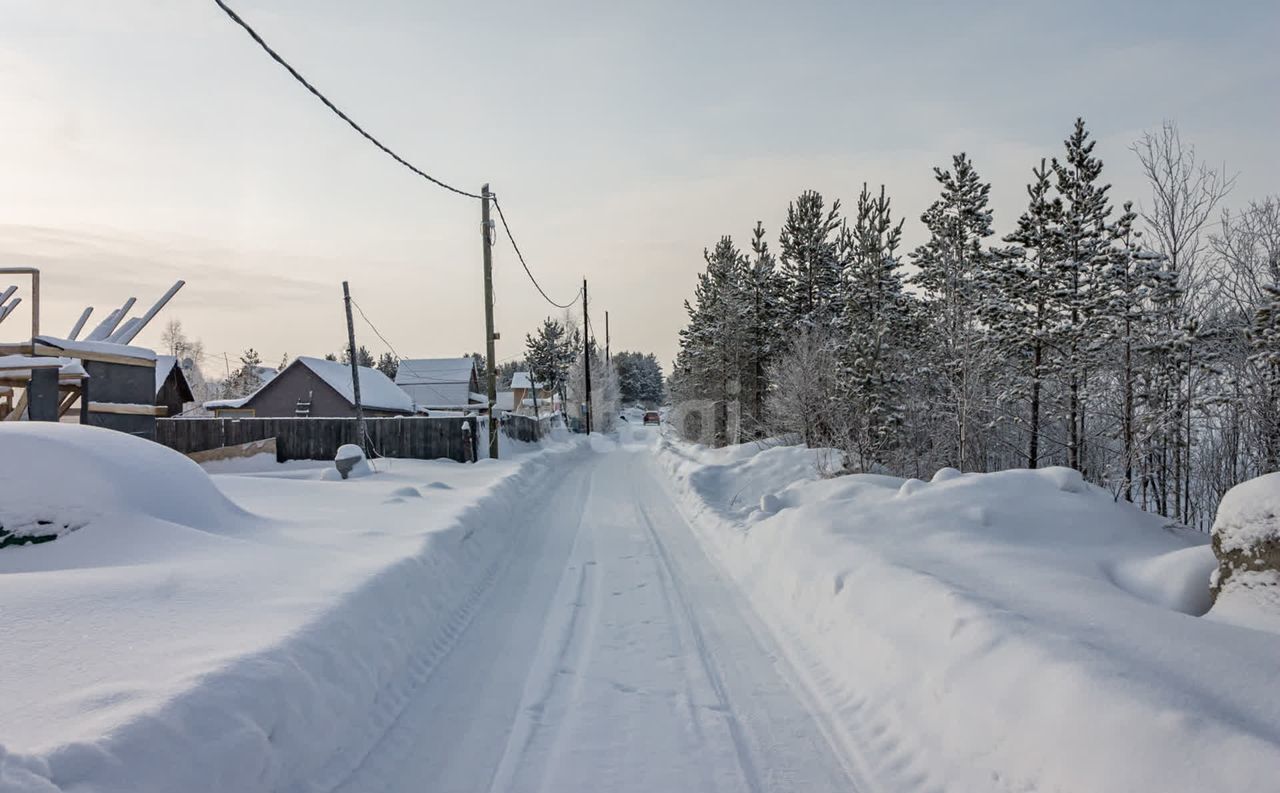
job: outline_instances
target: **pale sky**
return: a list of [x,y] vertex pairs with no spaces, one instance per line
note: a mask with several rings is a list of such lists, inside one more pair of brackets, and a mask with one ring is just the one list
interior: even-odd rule
[[[931,168],[966,150],[992,186],[998,233],[1013,226],[1032,164],[1058,153],[1076,114],[1090,122],[1116,201],[1146,195],[1129,144],[1143,131],[1173,118],[1203,156],[1241,173],[1230,206],[1280,191],[1279,2],[996,2],[630,3],[241,0],[232,3],[285,57],[372,132],[426,171],[471,191],[490,181],[536,274],[554,299],[567,300],[588,276],[596,331],[611,312],[614,349],[649,350],[670,361],[704,248],[728,232],[744,244],[757,218],[774,240],[788,201],[808,187],[851,204],[863,182],[886,183],[912,245],[920,240],[919,214],[935,196]],[[43,331],[62,336],[86,304],[100,317],[131,295],[148,305],[179,276],[189,284],[137,342],[157,344],[164,319],[176,317],[217,356],[253,346],[272,364],[283,354],[323,354],[345,343],[340,281],[349,279],[356,299],[402,356],[452,356],[484,347],[478,204],[423,182],[371,147],[288,77],[208,0],[0,0],[0,261],[44,270]],[[504,239],[494,250],[500,361],[521,354],[524,334],[554,310],[537,296]],[[0,340],[18,341],[30,322],[22,308],[0,328]],[[376,354],[386,347],[357,319],[357,334]]]

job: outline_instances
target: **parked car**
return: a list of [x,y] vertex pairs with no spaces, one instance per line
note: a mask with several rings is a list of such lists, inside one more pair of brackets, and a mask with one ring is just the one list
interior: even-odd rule
[[660,424],[660,414],[656,411],[649,411],[644,414],[643,425],[656,425]]

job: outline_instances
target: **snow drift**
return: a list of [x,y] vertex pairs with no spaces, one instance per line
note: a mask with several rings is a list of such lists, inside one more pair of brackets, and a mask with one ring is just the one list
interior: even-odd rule
[[869,474],[819,479],[815,452],[796,447],[709,449],[666,442],[659,452],[707,550],[737,579],[818,696],[835,710],[839,741],[891,789],[967,791],[1178,791],[1271,789],[1280,763],[1280,687],[1276,686],[1280,636],[1197,618],[1208,607],[1208,577],[1215,564],[1205,536],[1166,527],[1162,520],[1120,503],[1067,468],[975,475],[943,470],[930,483]]
[[249,517],[220,493],[200,467],[184,456],[162,446],[112,430],[71,424],[21,422],[5,426],[0,437],[0,449],[7,464],[0,468],[0,526],[11,532],[31,534],[60,533],[75,530],[103,517],[135,514],[196,528],[223,530]]
[[480,466],[441,461],[382,460],[379,475],[345,482],[323,481],[325,466],[269,464],[271,472],[209,477],[196,465],[156,445],[103,429],[35,424],[0,426],[0,448],[32,456],[32,466],[8,468],[0,482],[0,502],[11,516],[75,508],[85,526],[50,543],[0,550],[0,767],[0,791],[28,793],[59,791],[330,791],[348,776],[396,717],[412,690],[449,648],[493,578],[510,562],[522,494],[553,474],[556,455],[572,451],[569,445]]

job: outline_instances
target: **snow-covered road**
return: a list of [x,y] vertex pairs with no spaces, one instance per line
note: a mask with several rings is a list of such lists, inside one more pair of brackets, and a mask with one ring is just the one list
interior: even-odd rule
[[828,740],[831,730],[769,634],[736,589],[709,560],[677,508],[648,448],[622,446],[577,456],[554,485],[530,496],[525,514],[529,523],[492,585],[468,606],[469,619],[453,639],[453,646],[419,686],[388,731],[339,790],[355,791],[830,791],[861,790],[854,767]]

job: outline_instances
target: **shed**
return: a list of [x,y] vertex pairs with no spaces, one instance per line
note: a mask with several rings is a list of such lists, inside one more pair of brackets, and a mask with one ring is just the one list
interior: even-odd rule
[[[356,416],[350,364],[305,356],[299,358],[248,397],[234,400],[217,400],[205,403],[205,407],[216,410],[234,410],[236,415],[265,418],[314,417],[346,418]],[[369,416],[409,415],[413,413],[413,400],[381,371],[367,367],[359,367],[359,381],[363,411]]]
[[419,409],[436,410],[448,410],[483,409],[487,407],[487,399],[480,393],[479,380],[474,360],[470,355],[454,358],[418,359],[406,359],[400,362],[396,375],[395,383],[409,395]]
[[166,416],[176,416],[182,413],[186,404],[194,401],[194,395],[185,374],[183,367],[175,356],[157,355],[155,375],[155,406],[166,408]]

